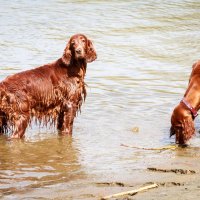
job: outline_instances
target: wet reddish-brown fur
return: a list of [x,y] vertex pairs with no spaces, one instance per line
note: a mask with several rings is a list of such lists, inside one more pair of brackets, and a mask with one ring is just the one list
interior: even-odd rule
[[[195,134],[194,119],[191,112],[183,103],[179,103],[175,108],[172,114],[171,119],[171,127],[170,132],[171,130],[171,136],[175,134],[176,136],[176,143],[183,145],[186,144],[189,139]],[[184,95],[184,97],[191,106],[197,110],[199,110],[200,108],[200,61],[199,61],[192,65],[193,66],[191,75],[190,75],[188,87]]]
[[61,134],[72,134],[72,130],[74,118],[82,103],[86,96],[86,92],[84,78],[86,71],[87,63],[94,61],[97,56],[92,43],[87,37],[81,34],[78,34],[71,37],[65,49],[62,57],[55,62],[10,76],[0,83],[0,133],[6,133],[12,131],[11,138],[22,138],[27,127],[33,118],[34,118],[41,123],[47,125],[48,121],[57,126],[58,129]]

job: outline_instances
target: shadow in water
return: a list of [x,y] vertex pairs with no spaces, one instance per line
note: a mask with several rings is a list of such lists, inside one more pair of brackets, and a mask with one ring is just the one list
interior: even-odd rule
[[40,141],[33,142],[29,142],[22,140],[17,140],[7,141],[5,137],[1,136],[0,139],[0,150],[1,154],[0,159],[0,191],[3,195],[7,195],[17,193],[26,192],[32,189],[55,184],[67,182],[75,179],[79,179],[84,177],[84,173],[82,172],[80,164],[78,160],[79,155],[79,151],[75,146],[73,139],[69,137],[60,137],[52,138]]

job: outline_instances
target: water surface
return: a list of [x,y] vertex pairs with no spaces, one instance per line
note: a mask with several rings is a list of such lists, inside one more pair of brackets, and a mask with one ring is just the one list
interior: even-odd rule
[[[3,199],[48,199],[53,198],[64,199],[95,199],[96,196],[82,196],[77,194],[76,190],[87,187],[96,182],[106,179],[115,179],[119,176],[134,177],[139,180],[137,175],[149,165],[159,162],[159,155],[153,152],[147,152],[121,147],[121,143],[137,146],[148,147],[158,147],[173,143],[174,139],[169,139],[170,117],[172,110],[182,97],[186,88],[192,64],[199,59],[200,46],[198,43],[200,39],[199,29],[200,25],[200,2],[193,0],[141,1],[137,0],[133,1],[87,1],[83,0],[77,1],[52,0],[46,1],[32,1],[14,0],[10,2],[2,0],[0,4],[0,81],[9,75],[54,61],[60,57],[70,36],[81,32],[93,40],[98,56],[98,60],[88,65],[86,79],[88,95],[85,103],[82,108],[82,112],[75,120],[73,138],[64,137],[60,139],[55,129],[38,127],[33,124],[32,129],[28,129],[24,140],[16,141],[7,141],[6,137],[0,137],[0,191]],[[191,142],[193,146],[198,146],[200,141],[198,134]],[[165,154],[165,157],[180,157],[179,153]],[[139,128],[139,132],[132,132],[133,127]]]

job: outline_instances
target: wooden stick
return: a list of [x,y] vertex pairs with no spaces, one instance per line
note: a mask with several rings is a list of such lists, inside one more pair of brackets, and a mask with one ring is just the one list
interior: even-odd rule
[[112,195],[106,196],[102,198],[101,199],[101,200],[105,200],[110,198],[122,196],[127,195],[134,195],[138,193],[139,192],[154,188],[158,187],[158,184],[155,183],[153,184],[139,188],[139,189],[132,190],[124,192],[118,193]]
[[175,149],[178,147],[176,146],[171,145],[157,148],[150,148],[138,147],[129,145],[121,144],[121,146],[133,148],[137,149],[150,150],[160,150],[158,151],[162,150]]

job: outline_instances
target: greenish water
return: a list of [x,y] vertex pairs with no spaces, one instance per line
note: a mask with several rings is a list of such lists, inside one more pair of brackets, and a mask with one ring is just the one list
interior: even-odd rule
[[[73,135],[71,139],[67,137],[60,138],[54,129],[42,127],[39,128],[33,124],[32,129],[27,130],[26,139],[18,141],[7,141],[6,137],[0,137],[0,197],[7,199],[63,199],[89,199],[89,197],[76,195],[76,190],[84,185],[89,185],[93,182],[119,176],[133,176],[139,170],[145,169],[149,163],[158,163],[158,155],[151,152],[147,153],[137,150],[121,147],[121,143],[137,146],[150,147],[158,147],[173,143],[174,139],[169,139],[170,118],[172,110],[182,97],[186,88],[192,64],[200,58],[200,36],[199,32],[200,22],[200,2],[193,0],[176,0],[118,1],[114,0],[110,1],[66,1],[62,0],[36,1],[15,0],[9,1],[0,0],[0,79],[2,80],[8,75],[25,70],[51,62],[60,57],[70,36],[81,32],[93,40],[98,56],[98,60],[88,65],[86,79],[88,95],[85,103],[82,108],[82,113],[76,118]],[[198,134],[191,142],[193,146],[200,144],[200,139]],[[140,128],[138,133],[131,132],[134,127]]]

